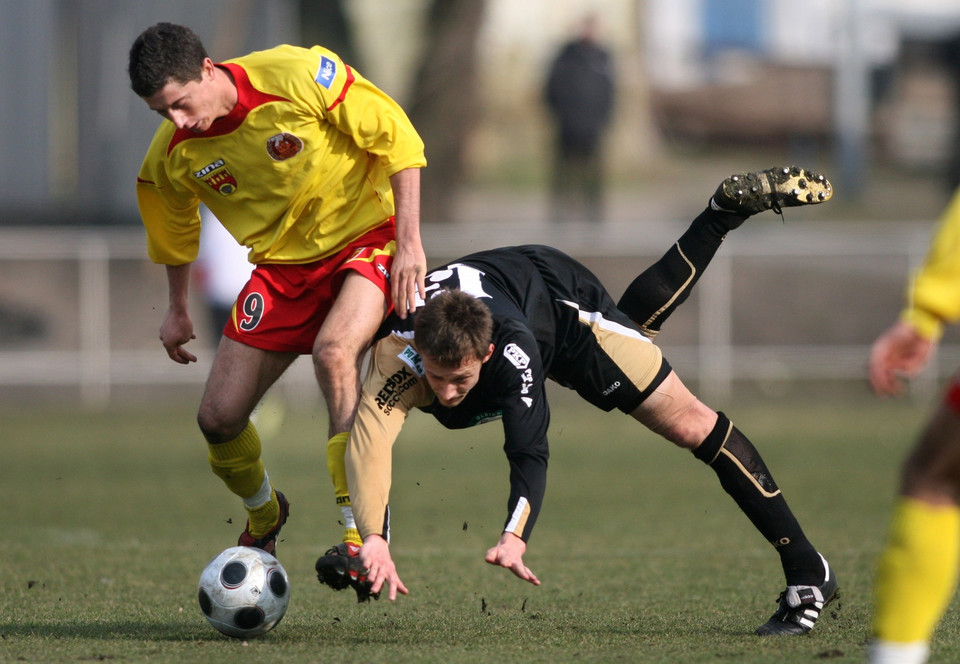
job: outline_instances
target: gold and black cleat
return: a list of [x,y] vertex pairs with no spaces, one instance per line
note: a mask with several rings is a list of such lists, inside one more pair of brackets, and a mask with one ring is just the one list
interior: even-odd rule
[[711,207],[743,216],[749,216],[767,210],[772,210],[778,214],[782,214],[782,208],[823,203],[832,197],[833,189],[831,184],[824,175],[794,166],[774,168],[750,173],[732,175],[722,182],[711,199]]

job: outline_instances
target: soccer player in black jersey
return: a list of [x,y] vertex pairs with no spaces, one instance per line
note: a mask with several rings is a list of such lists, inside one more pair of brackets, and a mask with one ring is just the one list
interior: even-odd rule
[[485,554],[487,563],[501,566],[536,586],[541,582],[522,560],[544,496],[547,469],[549,410],[545,389],[547,377],[573,390],[603,411],[620,410],[710,466],[729,495],[779,553],[787,584],[775,614],[755,631],[758,635],[805,634],[813,628],[825,604],[835,596],[837,585],[834,570],[807,539],[757,449],[727,417],[703,404],[687,389],[651,340],[666,317],[686,298],[728,232],[752,214],[768,209],[822,202],[833,194],[824,177],[793,167],[734,176],[722,182],[708,206],[668,253],[631,283],[617,303],[588,269],[559,250],[538,245],[501,248],[472,254],[427,273],[426,303],[407,319],[387,318],[376,342],[346,454],[347,479],[357,525],[365,542],[357,559],[333,548],[316,562],[319,579],[336,588],[353,586],[362,600],[388,584],[390,600],[407,591],[390,556],[388,498],[391,474],[391,448],[408,413],[415,408],[428,412],[448,428],[462,428],[500,418],[511,472],[508,512],[500,540]]

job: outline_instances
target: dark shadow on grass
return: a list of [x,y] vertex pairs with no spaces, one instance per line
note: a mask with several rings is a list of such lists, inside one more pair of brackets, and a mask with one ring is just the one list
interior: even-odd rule
[[[69,625],[31,622],[14,623],[0,622],[0,637],[6,638],[15,637],[23,638],[40,637],[95,639],[107,641],[116,640],[125,640],[195,642],[218,640],[236,640],[200,625],[195,628],[171,623],[150,623],[142,621],[83,621],[71,620]],[[270,638],[269,634],[257,638]]]

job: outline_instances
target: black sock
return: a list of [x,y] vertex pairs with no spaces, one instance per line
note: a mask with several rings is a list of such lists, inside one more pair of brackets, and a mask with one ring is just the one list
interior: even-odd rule
[[666,319],[687,297],[722,243],[728,231],[742,223],[743,217],[727,212],[714,210],[708,207],[694,220],[689,228],[671,248],[655,263],[638,276],[626,289],[617,306],[633,320],[649,336],[655,336]]
[[716,473],[724,490],[730,495],[759,531],[778,550],[788,585],[821,585],[824,580],[824,569],[818,553],[806,537],[755,447],[730,421],[723,413],[719,413],[718,423],[700,446],[693,452],[695,456],[709,465]]

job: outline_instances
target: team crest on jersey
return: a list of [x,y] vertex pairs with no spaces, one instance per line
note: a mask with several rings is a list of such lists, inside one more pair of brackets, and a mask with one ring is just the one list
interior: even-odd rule
[[227,196],[233,193],[237,190],[238,186],[236,179],[228,170],[223,159],[219,159],[206,166],[202,169],[193,173],[194,177],[199,179],[223,196]]
[[315,77],[315,82],[329,90],[336,76],[337,71],[336,62],[322,55],[319,68]]
[[503,354],[517,369],[527,369],[530,360],[528,355],[515,343],[510,343],[503,349]]
[[286,132],[269,137],[266,142],[266,149],[269,156],[276,161],[282,161],[290,158],[298,154],[303,148],[303,142],[296,136]]

